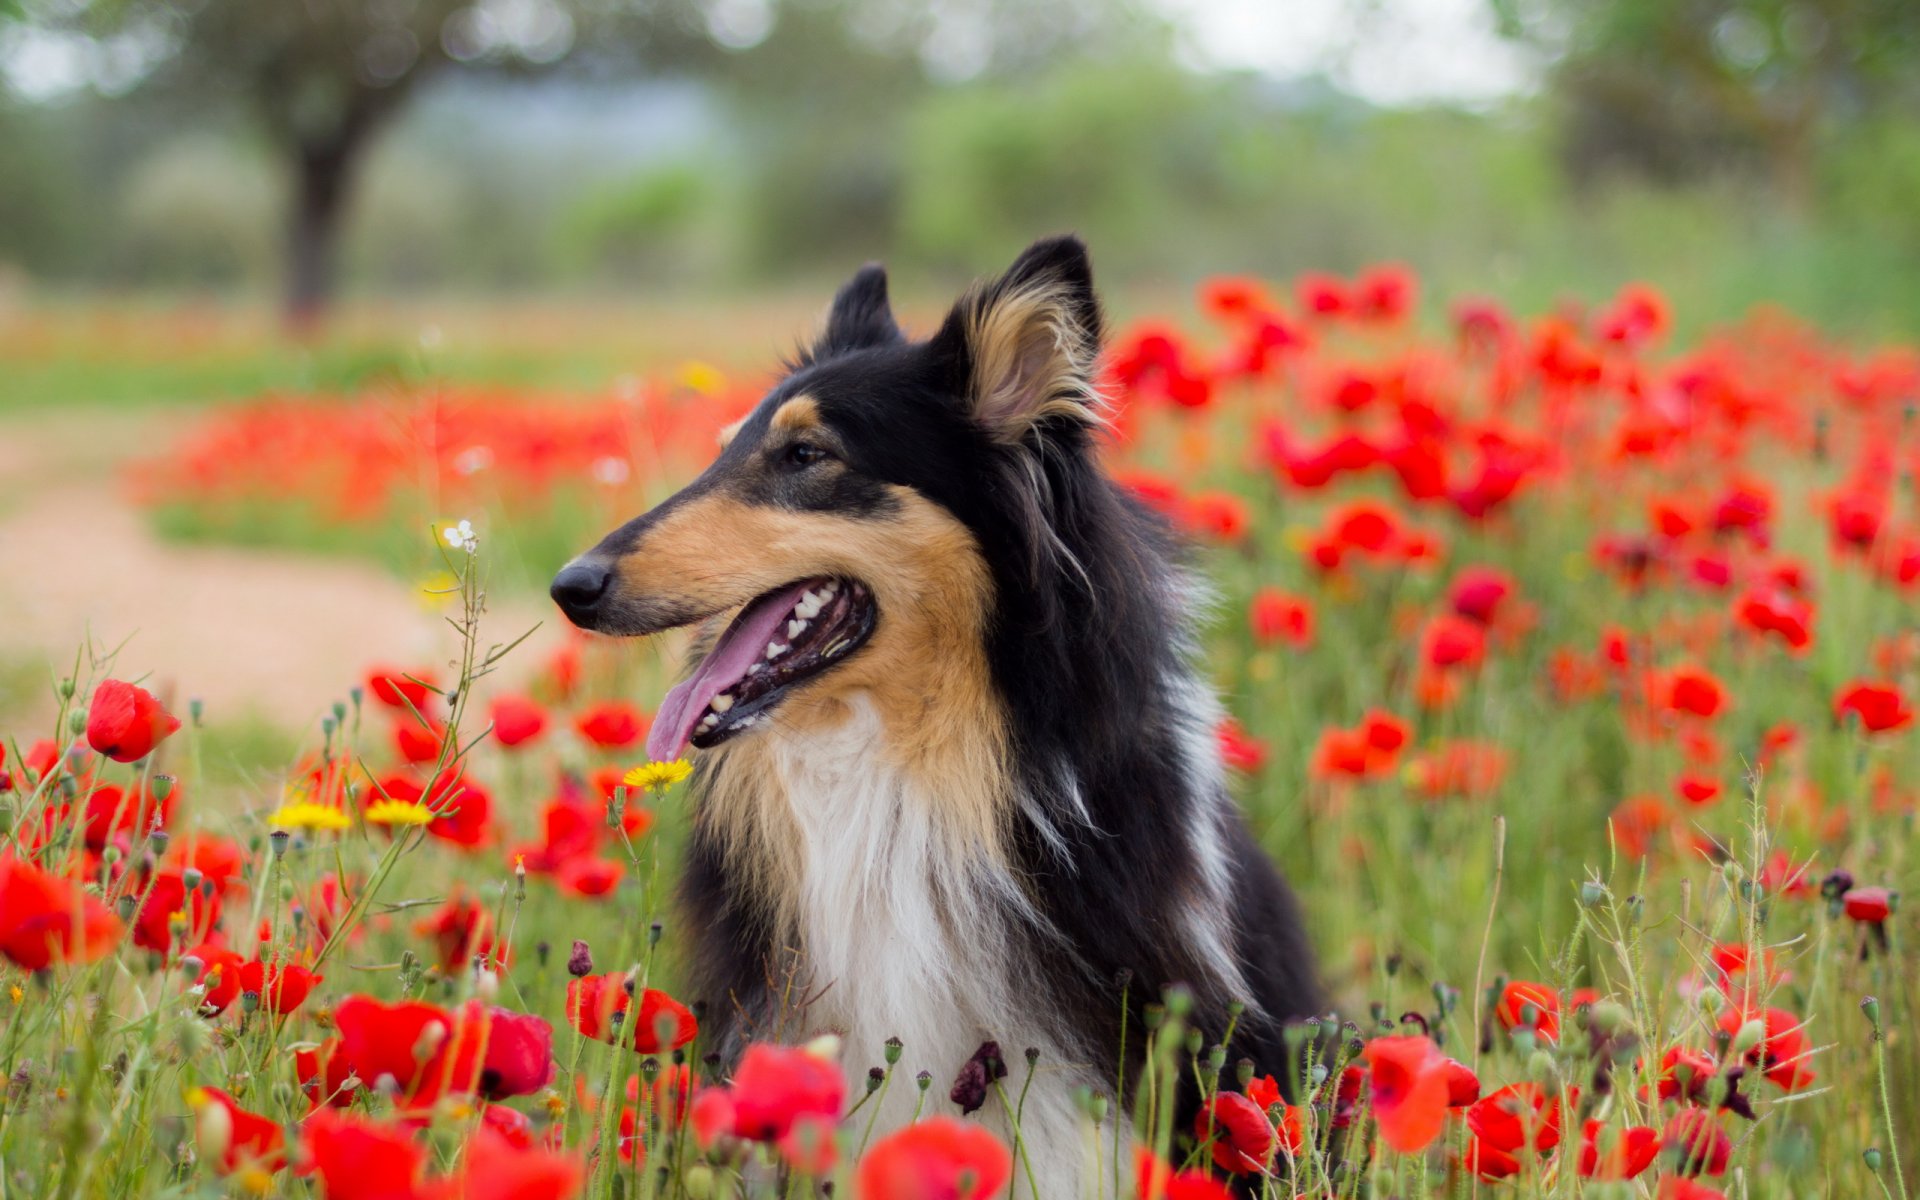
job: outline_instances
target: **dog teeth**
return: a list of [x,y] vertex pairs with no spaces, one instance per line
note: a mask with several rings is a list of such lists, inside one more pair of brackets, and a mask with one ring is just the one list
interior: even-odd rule
[[790,641],[798,638],[809,626],[808,620],[789,620],[786,626],[787,635]]
[[820,590],[822,600],[830,599],[837,594],[840,585],[837,580],[829,580]]
[[777,642],[769,642],[765,652],[765,658],[771,660],[776,658],[790,650],[790,645]]
[[714,697],[709,703],[708,707],[716,714],[723,714],[730,710],[735,702],[734,697],[724,693]]
[[719,724],[719,715],[710,713],[697,726],[697,732],[709,732]]
[[828,597],[811,591],[804,593],[799,603],[795,606],[794,613],[803,620],[810,620],[816,617],[827,601]]

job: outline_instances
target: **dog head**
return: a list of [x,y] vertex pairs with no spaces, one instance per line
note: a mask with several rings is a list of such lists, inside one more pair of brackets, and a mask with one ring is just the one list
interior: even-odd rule
[[709,748],[761,725],[795,697],[930,677],[955,653],[975,656],[989,621],[997,572],[985,548],[1044,554],[1045,457],[1085,454],[1100,413],[1091,378],[1101,327],[1085,246],[1074,237],[1036,242],[1003,274],[963,295],[931,339],[910,341],[893,321],[883,269],[864,267],[835,295],[822,336],[743,421],[728,431],[718,458],[684,490],[610,534],[559,572],[550,592],[571,621],[613,635],[641,635],[729,617],[702,662],[663,702],[647,747],[655,758],[673,757],[686,743]]

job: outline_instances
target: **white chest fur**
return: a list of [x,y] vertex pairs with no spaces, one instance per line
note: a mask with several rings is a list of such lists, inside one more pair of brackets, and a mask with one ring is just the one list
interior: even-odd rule
[[[1013,961],[1028,941],[1008,937],[1009,917],[1025,903],[1014,880],[986,846],[959,844],[930,785],[894,766],[880,717],[866,697],[855,695],[845,720],[830,728],[811,728],[803,737],[777,726],[766,732],[800,838],[798,917],[803,993],[815,998],[798,1023],[803,1032],[841,1035],[851,1096],[861,1096],[868,1067],[882,1065],[885,1040],[899,1037],[904,1050],[877,1123],[880,1129],[906,1122],[914,1109],[916,1072],[933,1077],[924,1113],[953,1111],[946,1095],[959,1069],[984,1041],[998,1041],[1008,1062],[1010,1090],[1021,1081],[1028,1046],[1041,1050],[1041,1066],[1020,1122],[1043,1196],[1076,1196],[1085,1147],[1071,1092],[1092,1079],[1041,1031],[1046,994],[1017,987],[1012,980],[1035,977],[1030,965]],[[997,1098],[981,1116],[1010,1134]]]

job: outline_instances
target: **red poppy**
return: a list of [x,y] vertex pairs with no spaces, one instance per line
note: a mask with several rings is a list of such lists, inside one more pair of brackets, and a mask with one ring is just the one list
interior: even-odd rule
[[1474,1137],[1490,1148],[1511,1155],[1531,1144],[1535,1153],[1544,1155],[1558,1146],[1561,1134],[1561,1107],[1558,1093],[1550,1093],[1530,1081],[1508,1085],[1474,1102],[1467,1110],[1467,1125]]
[[1849,716],[1856,718],[1862,729],[1871,735],[1904,729],[1913,722],[1914,715],[1901,692],[1894,685],[1856,682],[1841,691],[1834,700],[1835,719],[1845,724]]
[[1702,1107],[1685,1107],[1669,1120],[1660,1134],[1662,1148],[1672,1153],[1676,1170],[1685,1175],[1696,1176],[1703,1174],[1719,1176],[1726,1172],[1732,1149],[1731,1139],[1719,1123],[1714,1113]]
[[1302,308],[1314,316],[1335,317],[1346,315],[1354,306],[1354,301],[1346,282],[1334,276],[1318,272],[1310,272],[1301,274],[1295,281],[1296,296]]
[[1272,1159],[1276,1148],[1274,1130],[1264,1110],[1245,1095],[1223,1091],[1215,1094],[1195,1115],[1193,1133],[1196,1140],[1205,1143],[1210,1142],[1213,1161],[1221,1169],[1240,1174],[1255,1174],[1264,1171]]
[[169,713],[158,699],[144,689],[118,680],[108,679],[97,685],[90,700],[86,725],[87,743],[97,752],[119,762],[133,762],[147,756],[157,744],[179,729],[180,721]]
[[462,774],[441,783],[428,796],[423,785],[403,775],[390,776],[382,780],[378,789],[365,798],[369,804],[385,799],[423,803],[438,814],[426,826],[427,832],[438,839],[469,849],[485,846],[494,834],[491,824],[492,796],[484,786]]
[[1421,638],[1421,658],[1427,665],[1436,669],[1469,668],[1477,666],[1484,659],[1486,638],[1483,626],[1449,613],[1436,615],[1428,624]]
[[[804,1114],[838,1121],[845,1098],[845,1081],[837,1064],[803,1049],[759,1043],[748,1046],[735,1070],[728,1093],[733,1107],[733,1132],[749,1140],[776,1141]],[[700,1121],[697,1097],[694,1121]]]
[[1448,1088],[1447,1108],[1463,1108],[1477,1101],[1481,1093],[1481,1081],[1469,1066],[1451,1058],[1447,1058],[1444,1063]]
[[124,926],[109,908],[75,882],[45,872],[31,862],[9,855],[0,855],[0,954],[25,970],[38,971],[57,963],[93,961],[106,955],[119,940]]
[[540,1017],[496,1007],[491,1009],[486,1048],[479,1078],[479,1092],[485,1098],[495,1101],[536,1092],[552,1083],[555,1069],[552,1053],[553,1030],[549,1022]]
[[1256,592],[1249,607],[1249,620],[1255,640],[1264,646],[1283,641],[1296,649],[1309,648],[1314,640],[1314,611],[1308,600],[1268,586]]
[[1591,1119],[1584,1123],[1578,1170],[1582,1178],[1609,1180],[1632,1179],[1641,1174],[1659,1154],[1662,1140],[1660,1131],[1648,1126],[1634,1126],[1623,1129],[1609,1129],[1602,1121]]
[[493,920],[486,906],[457,887],[439,909],[416,924],[415,931],[434,939],[438,963],[444,973],[452,974],[466,969],[476,957],[490,955],[494,951]]
[[141,837],[157,829],[164,829],[170,824],[173,810],[180,797],[178,785],[170,781],[165,800],[158,798],[150,787],[125,790],[112,784],[98,785],[86,798],[84,810],[83,840],[90,850],[104,850],[118,833]]
[[1497,568],[1485,566],[1471,566],[1462,570],[1453,583],[1448,601],[1456,614],[1484,626],[1493,624],[1503,604],[1516,590],[1512,577]]
[[646,735],[650,724],[647,714],[632,704],[620,701],[607,701],[590,707],[578,714],[574,725],[582,737],[596,746],[608,750],[625,748],[636,743]]
[[211,1087],[197,1087],[189,1093],[189,1104],[195,1111],[195,1138],[202,1156],[212,1160],[220,1174],[229,1175],[248,1166],[276,1172],[285,1162],[285,1133],[279,1122],[244,1109],[227,1092]]
[[989,1131],[980,1125],[944,1116],[935,1116],[905,1127],[877,1141],[856,1167],[856,1193],[860,1200],[986,1200],[998,1193],[1011,1177],[1013,1162],[1011,1152]]
[[329,1038],[313,1049],[296,1049],[295,1054],[295,1072],[298,1085],[312,1107],[328,1106],[347,1109],[353,1102],[355,1087],[348,1082],[356,1077],[342,1050],[341,1038]]
[[435,762],[440,758],[446,737],[446,728],[437,721],[424,725],[417,719],[407,715],[396,721],[394,727],[395,747],[402,760],[415,766]]
[[697,1144],[704,1149],[713,1146],[721,1137],[735,1136],[737,1114],[731,1092],[723,1088],[709,1088],[696,1093],[689,1107],[689,1120]]
[[1862,887],[1849,890],[1842,895],[1843,908],[1847,916],[1858,922],[1877,925],[1885,922],[1898,904],[1898,894],[1884,887]]
[[1690,1098],[1705,1091],[1706,1082],[1717,1074],[1717,1065],[1712,1057],[1700,1051],[1681,1046],[1673,1046],[1662,1055],[1661,1072],[1657,1081],[1657,1094],[1663,1100]]
[[1369,1067],[1369,1082],[1373,1110],[1383,1143],[1399,1153],[1412,1154],[1425,1150],[1442,1133],[1451,1093],[1449,1062],[1429,1038],[1422,1036],[1391,1036],[1374,1038],[1366,1044],[1363,1053]]
[[341,1039],[340,1051],[356,1076],[369,1086],[378,1086],[388,1078],[402,1107],[425,1108],[444,1094],[473,1092],[478,1084],[482,1066],[480,1048],[488,1036],[489,1014],[474,1002],[452,1012],[424,1002],[402,1001],[389,1005],[365,996],[350,996],[335,1009],[334,1020]]
[[613,859],[592,858],[571,860],[563,864],[554,874],[554,880],[563,892],[580,897],[596,897],[612,893],[624,875],[625,865]]
[[1532,1027],[1542,1039],[1552,1043],[1558,1039],[1561,1004],[1559,992],[1544,984],[1526,981],[1511,981],[1504,987],[1495,1008],[1495,1014],[1502,1026],[1510,1030],[1525,1027]]
[[1746,592],[1735,605],[1735,621],[1757,634],[1775,636],[1789,649],[1797,654],[1811,646],[1815,610],[1811,603],[1784,591],[1763,587],[1756,587]]
[[437,694],[432,688],[436,677],[431,671],[421,670],[405,672],[389,667],[376,667],[369,672],[366,681],[370,693],[383,704],[405,712],[416,711],[425,714]]
[[302,1159],[298,1174],[319,1176],[326,1200],[409,1200],[420,1195],[427,1154],[408,1129],[322,1108],[309,1115],[301,1126]]
[[571,1025],[587,1038],[612,1042],[625,1042],[642,1054],[655,1054],[679,1048],[694,1040],[699,1026],[691,1011],[662,991],[648,988],[643,990],[637,1018],[629,1012],[632,1000],[627,990],[629,977],[620,971],[570,980],[567,990],[566,1012]]
[[1736,1036],[1750,1020],[1760,1020],[1763,1031],[1761,1041],[1746,1053],[1746,1060],[1761,1067],[1766,1078],[1786,1092],[1800,1091],[1811,1085],[1817,1077],[1811,1066],[1812,1044],[1805,1031],[1805,1023],[1790,1011],[1779,1008],[1754,1009],[1730,1007],[1722,1011],[1719,1022],[1721,1030],[1730,1037]]
[[1722,792],[1722,786],[1718,780],[1693,774],[1682,774],[1676,782],[1676,791],[1684,802],[1695,807],[1707,807],[1719,800]]
[[203,990],[198,1010],[204,1016],[215,1016],[225,1011],[242,993],[242,976],[244,960],[237,952],[210,944],[204,944],[184,953],[183,958],[195,958],[201,965],[194,984]]
[[801,1175],[821,1177],[830,1173],[838,1160],[838,1144],[836,1138],[836,1121],[808,1113],[796,1119],[785,1134],[778,1140],[777,1147],[782,1158],[791,1170]]
[[1249,734],[1235,718],[1225,717],[1217,730],[1217,740],[1223,760],[1230,768],[1249,774],[1256,774],[1265,765],[1268,751],[1265,743]]
[[314,987],[323,981],[323,977],[312,973],[306,968],[295,964],[252,961],[240,966],[241,991],[258,997],[262,1009],[272,1015],[282,1015],[292,1012],[302,1004]]
[[1726,696],[1724,687],[1711,673],[1693,665],[1682,665],[1665,674],[1660,681],[1659,702],[1674,712],[1710,720],[1723,710]]
[[570,1200],[579,1194],[585,1179],[585,1164],[576,1156],[534,1145],[522,1146],[497,1132],[483,1127],[469,1142],[457,1170],[428,1189],[427,1200]]
[[190,888],[185,882],[183,871],[175,869],[157,871],[150,879],[145,899],[134,918],[132,936],[136,945],[165,954],[174,944],[175,916],[180,917],[180,928],[188,945],[205,942],[218,925],[222,908],[221,896],[206,879]]
[[545,730],[548,718],[545,709],[525,696],[514,694],[496,696],[489,707],[489,715],[495,737],[503,747],[512,748],[535,739]]

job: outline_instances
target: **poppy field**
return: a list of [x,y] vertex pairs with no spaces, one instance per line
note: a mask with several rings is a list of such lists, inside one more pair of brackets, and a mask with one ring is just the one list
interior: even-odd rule
[[[1182,990],[1144,998],[1113,985],[1144,1055],[1107,1090],[1083,1095],[1085,1152],[1102,1198],[1578,1197],[1681,1200],[1920,1196],[1920,967],[1911,908],[1920,799],[1920,422],[1920,350],[1855,344],[1773,309],[1684,341],[1654,287],[1523,314],[1493,299],[1427,297],[1410,271],[1385,265],[1351,278],[1213,279],[1187,313],[1121,324],[1103,359],[1109,470],[1188,535],[1216,597],[1202,624],[1206,662],[1232,716],[1217,735],[1253,830],[1299,891],[1336,1012],[1300,1028],[1297,1078],[1253,1072],[1225,1030],[1193,1025]],[[853,1196],[857,1200],[1035,1199],[1022,1143],[979,1117],[1018,1114],[1025,1084],[1052,1064],[1019,1046],[990,1044],[947,1079],[897,1073],[898,1045],[854,1045],[796,1018],[724,1063],[702,1043],[702,1015],[726,998],[684,994],[673,900],[689,764],[646,761],[644,738],[683,649],[505,623],[573,552],[690,479],[762,384],[702,363],[666,365],[597,392],[460,384],[269,395],[203,409],[172,443],[126,465],[123,484],[169,536],[374,557],[438,606],[444,644],[417,662],[373,662],[349,645],[299,753],[239,781],[207,762],[217,714],[142,666],[141,643],[56,649],[44,722],[0,732],[0,1197],[288,1195],[350,1200]],[[903,1088],[919,1097],[915,1124],[877,1130],[866,1105]],[[1175,1121],[1182,1088],[1202,1097],[1197,1117]]]

